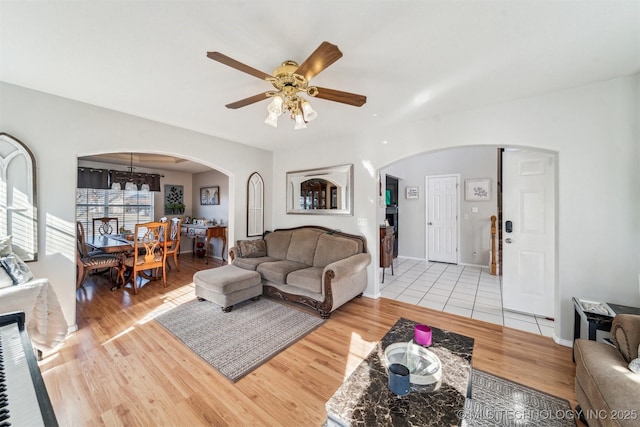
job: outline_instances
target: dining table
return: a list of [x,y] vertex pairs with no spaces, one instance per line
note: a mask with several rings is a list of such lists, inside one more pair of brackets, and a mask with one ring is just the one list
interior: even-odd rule
[[98,250],[109,254],[127,252],[133,250],[133,246],[134,242],[128,240],[122,236],[116,235],[102,235],[98,236],[88,237],[86,240],[86,244],[95,250]]
[[[88,237],[85,242],[90,247],[94,250],[98,250],[107,254],[116,254],[122,256],[122,262],[123,263],[127,253],[134,249],[134,242],[125,238],[123,235],[102,235],[98,236]],[[130,282],[131,277],[123,277],[123,284],[118,283],[110,289],[113,291],[121,287],[123,287]],[[122,263],[121,271],[123,272],[124,265]]]
[[[133,251],[135,242],[133,240],[129,240],[123,235],[116,234],[114,235],[103,235],[86,238],[86,244],[95,250],[99,250],[107,254],[121,254],[123,263],[127,252]],[[131,282],[132,276],[123,277],[124,283],[114,286],[112,290],[122,287]],[[157,280],[157,278],[144,272],[140,272],[139,275],[145,280]]]

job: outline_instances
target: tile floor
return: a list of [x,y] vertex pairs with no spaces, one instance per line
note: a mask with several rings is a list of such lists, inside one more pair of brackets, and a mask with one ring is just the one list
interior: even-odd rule
[[480,320],[494,323],[542,335],[552,337],[554,321],[543,317],[534,316],[503,310],[500,276],[490,275],[488,269],[484,268],[438,263],[409,259],[397,258],[394,262],[394,276],[390,268],[386,268],[384,283],[381,283],[381,292],[383,297]]

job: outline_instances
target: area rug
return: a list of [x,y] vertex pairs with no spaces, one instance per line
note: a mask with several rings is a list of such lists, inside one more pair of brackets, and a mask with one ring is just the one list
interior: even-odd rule
[[222,312],[221,307],[208,301],[190,301],[154,318],[158,322],[188,347],[229,379],[235,382],[324,323],[320,317],[308,314],[286,305],[266,298],[262,298],[257,301],[249,300],[234,306],[233,311],[226,313]]
[[530,426],[553,427],[575,426],[577,417],[572,410],[568,401],[479,370],[474,369],[472,373],[472,398],[466,400],[462,426],[470,427],[497,426]]

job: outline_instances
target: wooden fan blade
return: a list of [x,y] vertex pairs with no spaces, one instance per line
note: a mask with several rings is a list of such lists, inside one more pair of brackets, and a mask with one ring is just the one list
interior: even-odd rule
[[299,66],[295,73],[302,75],[308,80],[318,74],[342,57],[342,53],[337,46],[325,41]]
[[239,101],[233,102],[230,104],[225,105],[225,107],[233,109],[245,107],[248,105],[254,104],[257,102],[264,100],[268,98],[266,92],[264,93],[260,93],[241,100]]
[[267,97],[266,93],[261,93],[256,95],[234,102],[226,105],[226,107],[232,109],[236,109],[267,99]]
[[251,67],[229,57],[219,52],[207,52],[207,57],[233,68],[259,78],[263,80],[268,77],[272,77],[271,75]]
[[315,97],[319,98],[351,105],[360,107],[366,103],[366,96],[347,92],[324,88],[318,87],[317,86],[318,92]]

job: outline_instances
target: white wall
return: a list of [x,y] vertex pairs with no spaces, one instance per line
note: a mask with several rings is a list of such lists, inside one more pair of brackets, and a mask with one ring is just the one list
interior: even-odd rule
[[[473,265],[490,266],[490,217],[497,214],[497,147],[474,146],[424,153],[406,158],[382,169],[383,176],[387,174],[400,178],[398,201],[399,244],[398,248],[399,256],[422,259],[426,258],[426,190],[425,185],[427,176],[460,174],[459,205],[460,209],[459,226],[459,263]],[[465,201],[464,190],[464,180],[477,178],[491,178],[491,200],[471,202]],[[419,199],[407,199],[404,194],[407,186],[419,187]],[[477,213],[472,212],[473,207],[479,208]]]
[[[258,171],[264,179],[267,189],[272,185],[272,153],[129,115],[26,89],[0,82],[0,130],[17,138],[31,149],[37,161],[39,237],[39,262],[29,263],[36,276],[49,278],[59,298],[68,324],[75,325],[75,195],[77,157],[108,152],[145,152],[171,155],[199,162],[229,175],[229,223],[228,236],[231,241],[246,236],[246,183],[251,173]],[[266,197],[265,224],[271,227],[271,212],[270,199]]]
[[[362,233],[367,237],[371,252],[377,253],[378,170],[405,158],[429,151],[473,145],[535,147],[558,152],[559,163],[558,190],[558,290],[556,298],[556,336],[567,341],[573,337],[573,309],[571,297],[578,296],[630,305],[640,305],[640,296],[638,287],[640,224],[638,216],[640,205],[640,180],[638,96],[638,75],[613,80],[470,111],[437,117],[399,128],[371,129],[365,134],[353,135],[343,140],[329,141],[320,150],[316,149],[312,160],[307,160],[304,149],[276,152],[274,159],[274,183],[284,182],[285,171],[348,163],[355,163],[355,215],[351,217],[302,217],[285,214],[285,185],[274,185],[273,212],[273,225],[280,227],[311,223],[341,228],[347,232]],[[378,268],[372,265],[369,269],[369,284],[366,295],[377,295],[379,291]],[[366,218],[368,226],[356,226],[358,217]]]

